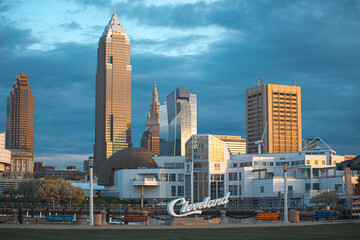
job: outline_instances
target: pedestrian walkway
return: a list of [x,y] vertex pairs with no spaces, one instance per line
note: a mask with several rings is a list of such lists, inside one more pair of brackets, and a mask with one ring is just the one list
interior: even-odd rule
[[264,222],[258,222],[255,224],[251,223],[245,224],[226,224],[204,225],[198,225],[186,226],[178,225],[174,226],[166,225],[151,225],[145,226],[145,224],[132,224],[124,225],[114,224],[103,226],[99,226],[77,225],[71,226],[71,224],[63,223],[48,224],[45,228],[45,224],[0,224],[0,229],[10,228],[13,229],[19,228],[22,229],[94,229],[92,230],[101,229],[138,229],[178,229],[207,228],[233,228],[270,227],[289,227],[318,225],[329,224],[355,223],[360,223],[360,220],[351,220],[353,221],[346,220],[329,222],[331,221],[319,221],[313,222],[309,221],[305,221],[297,223],[288,223],[280,222],[276,223]]

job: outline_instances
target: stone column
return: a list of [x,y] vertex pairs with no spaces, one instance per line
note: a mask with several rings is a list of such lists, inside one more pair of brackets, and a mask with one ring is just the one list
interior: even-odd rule
[[221,217],[220,225],[221,224],[227,224],[228,222],[226,219],[226,211],[222,210],[220,211]]
[[108,225],[108,223],[106,221],[106,216],[107,212],[105,211],[103,211],[101,212],[102,216],[102,225]]
[[15,224],[19,224],[18,219],[18,210],[15,209],[11,212],[13,212],[13,223]]

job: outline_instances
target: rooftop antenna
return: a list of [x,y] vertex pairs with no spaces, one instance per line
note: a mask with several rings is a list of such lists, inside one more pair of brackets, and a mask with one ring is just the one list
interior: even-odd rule
[[260,78],[255,79],[257,80],[258,87],[259,86],[262,84],[263,78],[262,77]]

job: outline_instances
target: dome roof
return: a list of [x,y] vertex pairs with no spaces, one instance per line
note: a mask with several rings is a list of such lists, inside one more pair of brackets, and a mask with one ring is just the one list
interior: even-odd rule
[[101,168],[100,173],[98,179],[98,184],[103,185],[114,185],[114,170],[125,169],[151,168],[157,168],[158,166],[152,158],[155,154],[155,153],[147,149],[143,148],[127,148],[122,150],[115,153],[106,160]]

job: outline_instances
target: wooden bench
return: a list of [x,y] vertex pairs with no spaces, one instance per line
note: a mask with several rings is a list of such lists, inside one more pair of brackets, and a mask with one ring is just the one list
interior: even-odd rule
[[256,216],[255,216],[254,220],[254,224],[256,224],[256,220],[275,220],[275,223],[277,223],[277,219],[279,218],[279,214],[275,213],[271,213],[273,214],[259,214]]
[[332,212],[319,212],[313,215],[312,216],[312,222],[314,222],[314,219],[317,220],[320,218],[330,218],[332,223],[332,217],[333,219],[334,213]]
[[147,227],[148,221],[148,216],[144,215],[127,215],[123,216],[120,220],[121,226],[124,221],[124,223],[131,222],[145,222]]
[[74,216],[72,215],[49,215],[49,216],[45,218],[45,227],[47,222],[48,221],[65,222],[69,222],[71,221],[73,227]]

